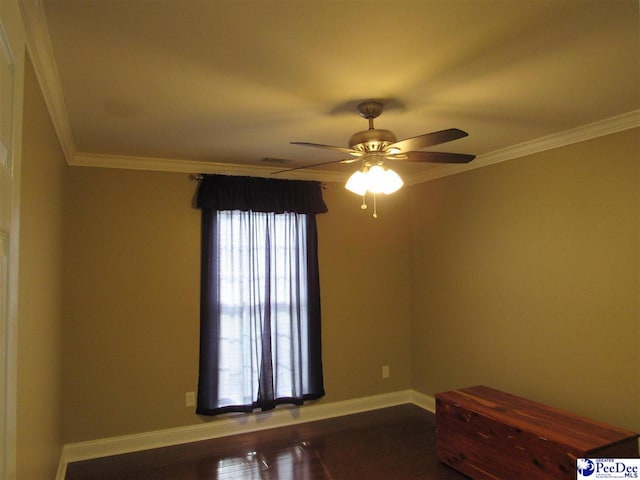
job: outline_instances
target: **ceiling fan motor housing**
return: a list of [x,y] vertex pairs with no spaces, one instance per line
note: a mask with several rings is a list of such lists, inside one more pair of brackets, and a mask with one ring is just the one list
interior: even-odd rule
[[397,142],[397,138],[392,131],[381,129],[370,129],[368,130],[361,131],[352,135],[349,142],[349,147],[366,153],[373,152],[382,152],[390,145]]

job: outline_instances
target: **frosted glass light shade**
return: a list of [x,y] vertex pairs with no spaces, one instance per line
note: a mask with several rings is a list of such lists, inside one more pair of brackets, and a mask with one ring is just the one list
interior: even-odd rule
[[351,175],[347,182],[345,186],[346,189],[356,194],[360,195],[364,195],[367,191],[366,178],[365,180],[366,175],[362,171],[358,170]]
[[375,194],[379,193],[392,194],[403,186],[403,182],[400,176],[394,171],[389,169],[385,170],[381,165],[374,165],[364,172],[359,170],[353,173],[346,183],[345,188],[354,193],[360,195],[364,195],[367,191]]
[[402,187],[404,183],[400,176],[394,171],[388,168],[385,173],[385,179],[383,193],[388,194],[394,193]]
[[381,193],[385,190],[386,176],[385,171],[382,166],[376,165],[370,168],[366,174],[366,182],[367,190],[372,193]]

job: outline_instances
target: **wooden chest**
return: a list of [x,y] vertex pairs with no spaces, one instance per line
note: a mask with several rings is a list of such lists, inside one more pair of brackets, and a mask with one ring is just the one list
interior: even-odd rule
[[638,433],[614,427],[484,386],[467,388],[436,394],[437,457],[444,463],[475,480],[492,479],[516,480],[520,479],[543,480],[576,479],[576,458],[638,458]]

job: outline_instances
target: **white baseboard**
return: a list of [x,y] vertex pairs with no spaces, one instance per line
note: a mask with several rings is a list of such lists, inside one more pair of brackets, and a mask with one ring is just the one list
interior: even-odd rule
[[413,390],[405,390],[390,393],[331,403],[308,404],[303,407],[280,407],[272,411],[252,414],[231,414],[219,419],[215,419],[205,423],[189,426],[95,440],[70,444],[66,444],[63,448],[58,470],[55,480],[64,480],[67,464],[72,462],[180,444],[267,429],[330,418],[408,403],[412,403],[431,412],[435,412],[435,398]]
[[410,390],[411,396],[410,402],[430,412],[435,414],[436,408],[435,397],[419,392],[415,390]]

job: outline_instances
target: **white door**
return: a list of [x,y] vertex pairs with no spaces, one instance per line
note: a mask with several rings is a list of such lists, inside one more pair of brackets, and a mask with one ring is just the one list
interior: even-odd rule
[[18,3],[14,1],[0,0],[0,479],[10,479],[15,477],[16,421],[16,391],[18,268],[19,190],[21,143],[23,76],[25,46],[22,20]]

